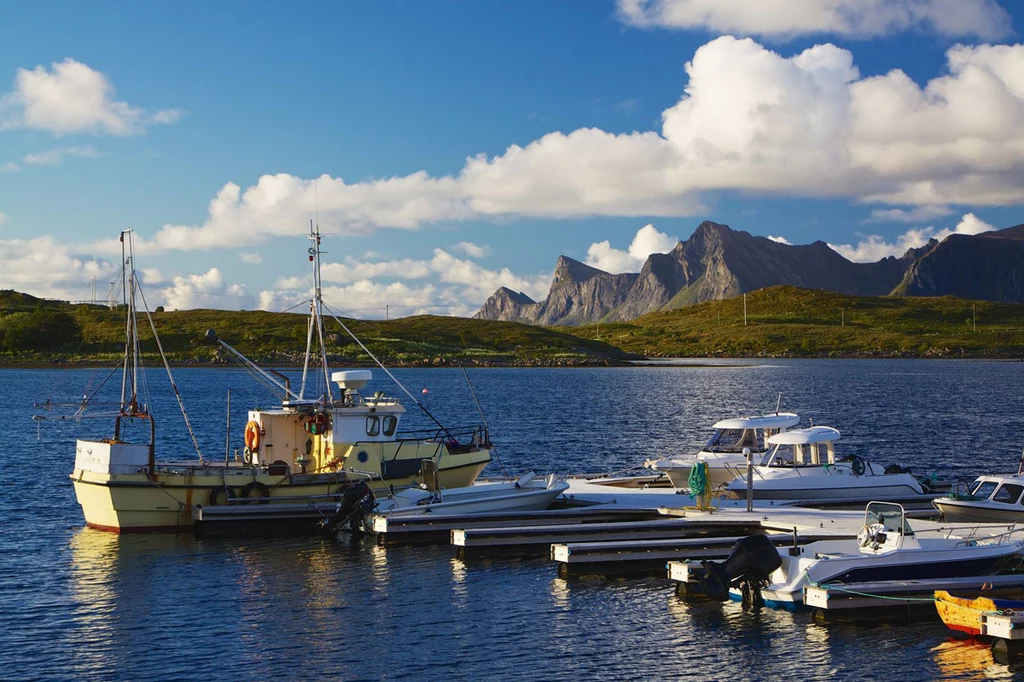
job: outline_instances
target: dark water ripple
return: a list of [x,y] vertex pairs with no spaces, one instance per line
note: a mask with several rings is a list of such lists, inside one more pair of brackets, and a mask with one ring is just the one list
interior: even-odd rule
[[[805,614],[767,611],[751,615],[734,604],[688,604],[676,599],[665,580],[571,581],[560,580],[547,560],[458,562],[448,548],[382,548],[305,538],[284,540],[200,540],[184,536],[117,536],[85,529],[69,481],[77,435],[107,435],[108,422],[40,423],[30,421],[32,401],[72,398],[98,382],[103,372],[0,370],[0,516],[0,678],[14,680],[262,679],[415,680],[705,679],[902,680],[1013,678],[1023,669],[996,664],[987,648],[951,641],[942,626],[819,627]],[[532,468],[561,473],[634,470],[644,459],[691,452],[706,440],[709,425],[721,417],[772,410],[781,391],[783,408],[843,431],[840,450],[949,477],[1015,469],[1024,440],[1024,363],[929,361],[803,361],[732,367],[605,369],[470,370],[506,468],[516,473]],[[235,448],[249,407],[274,403],[239,371],[184,369],[175,374],[206,456],[223,456],[226,389],[232,389]],[[397,373],[446,424],[475,423],[479,417],[460,370],[405,370]],[[192,447],[172,397],[163,392],[163,373],[149,372],[160,452],[187,457]],[[426,417],[410,410],[408,427],[429,427]]]

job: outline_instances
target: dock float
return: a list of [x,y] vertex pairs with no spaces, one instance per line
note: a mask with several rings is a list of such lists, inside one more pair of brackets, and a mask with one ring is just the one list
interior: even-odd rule
[[367,522],[367,530],[377,534],[378,545],[387,546],[403,544],[450,544],[453,531],[460,530],[560,526],[570,525],[577,528],[608,523],[652,521],[667,518],[655,509],[634,509],[603,506],[539,511],[500,512],[459,515],[397,515],[371,514]]
[[663,518],[659,520],[650,520],[544,526],[528,526],[497,528],[456,529],[451,532],[451,542],[456,548],[457,558],[464,559],[486,556],[550,556],[552,544],[566,545],[580,543],[640,541],[645,540],[670,540],[727,535],[733,536],[741,532],[752,533],[759,532],[760,526],[753,524],[746,528],[738,527],[734,521],[714,519],[693,520],[684,518]]
[[[804,588],[804,605],[815,610],[815,619],[827,622],[842,620],[886,619],[937,620],[938,615],[934,605],[933,593],[938,589],[960,594],[1020,597],[1024,591],[1024,574],[1012,574],[897,581],[884,581],[808,586]],[[1024,638],[1024,631],[1019,637]]]
[[[665,576],[666,562],[684,562],[702,559],[720,559],[728,557],[735,543],[750,534],[683,539],[565,544],[552,544],[550,558],[558,564],[558,575],[564,578],[584,576],[617,577],[648,577]],[[767,537],[778,546],[791,545],[794,541],[794,533],[766,533]],[[795,537],[799,545],[823,539],[836,539],[837,535],[802,534]]]

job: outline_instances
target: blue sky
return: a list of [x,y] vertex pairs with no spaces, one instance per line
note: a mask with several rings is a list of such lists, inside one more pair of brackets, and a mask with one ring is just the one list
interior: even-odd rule
[[89,298],[92,277],[102,299],[118,265],[117,231],[134,227],[148,302],[176,308],[287,308],[309,294],[304,235],[314,217],[327,235],[324,281],[332,308],[361,318],[422,312],[468,315],[502,284],[542,298],[560,253],[612,271],[636,271],[649,253],[667,250],[706,219],[798,245],[822,239],[850,258],[872,261],[955,231],[972,233],[1024,223],[1024,46],[1017,45],[1024,9],[1006,0],[629,0],[503,3],[383,1],[327,3],[7,3],[0,11],[0,287],[75,300]]

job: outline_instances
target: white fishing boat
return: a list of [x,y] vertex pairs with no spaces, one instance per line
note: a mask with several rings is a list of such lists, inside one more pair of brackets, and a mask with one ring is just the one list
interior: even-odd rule
[[[776,434],[767,439],[770,449],[757,466],[752,467],[753,498],[759,500],[796,500],[819,501],[884,499],[901,500],[934,494],[923,487],[930,482],[920,480],[900,466],[883,467],[856,455],[837,459],[834,445],[840,438],[839,430],[826,426],[815,426]],[[731,496],[742,499],[747,497],[747,476],[745,472],[728,483],[726,489]]]
[[689,489],[689,478],[694,464],[699,462],[707,464],[710,484],[713,489],[725,486],[747,466],[746,450],[758,463],[769,448],[767,440],[770,436],[788,430],[799,422],[798,414],[784,412],[777,412],[758,416],[739,417],[722,420],[713,425],[714,433],[700,452],[689,456],[661,459],[646,463],[649,467],[664,473],[675,488]]
[[[399,427],[406,409],[398,399],[378,391],[364,396],[360,391],[374,378],[369,370],[353,370],[331,373],[328,367],[320,283],[320,235],[311,225],[309,253],[314,283],[301,388],[295,393],[280,374],[261,370],[221,339],[221,347],[284,397],[278,408],[249,411],[240,453],[217,460],[203,455],[182,404],[182,412],[195,449],[195,458],[183,459],[180,452],[156,454],[154,419],[148,408],[149,400],[139,395],[140,360],[136,297],[140,285],[134,271],[133,232],[122,232],[126,338],[120,408],[114,417],[113,436],[99,440],[78,439],[72,482],[88,526],[114,532],[191,531],[195,522],[193,507],[244,504],[292,504],[297,500],[334,500],[355,481],[370,481],[372,487],[407,486],[420,482],[420,471],[429,464],[437,473],[441,485],[453,488],[470,485],[492,459],[487,426],[443,427],[381,364],[381,368],[437,426],[426,432],[400,434]],[[307,380],[319,374],[318,395],[307,397]],[[164,362],[176,397],[178,393],[165,358]],[[148,318],[159,349],[156,327]]]
[[1018,474],[997,474],[980,476],[968,487],[966,492],[952,492],[944,496],[936,498],[932,503],[946,521],[953,522],[1003,522],[1020,523],[1024,521],[1024,475]]
[[[1022,531],[1002,526],[996,529],[980,527],[952,530],[937,530],[934,537],[924,537],[913,530],[901,505],[887,502],[872,502],[867,505],[864,525],[856,539],[815,541],[801,547],[777,549],[779,558],[756,556],[749,552],[721,563],[705,562],[705,568],[713,578],[708,584],[729,585],[732,598],[741,598],[741,583],[747,580],[761,581],[760,593],[766,604],[786,608],[803,605],[803,587],[869,582],[934,579],[994,575],[1019,563],[1024,547]],[[757,564],[764,564],[763,570],[758,569]]]
[[569,488],[569,484],[556,478],[554,474],[540,479],[530,472],[513,481],[492,483],[481,483],[459,488],[443,489],[433,492],[422,487],[410,488],[379,500],[375,513],[391,516],[427,514],[472,514],[494,512],[546,510],[555,499]]

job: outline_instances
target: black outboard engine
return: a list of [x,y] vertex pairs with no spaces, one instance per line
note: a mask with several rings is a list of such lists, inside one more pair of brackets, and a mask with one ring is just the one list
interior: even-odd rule
[[362,481],[347,488],[343,493],[336,512],[332,515],[324,517],[321,521],[322,534],[330,536],[347,525],[353,533],[358,532],[360,519],[375,506],[375,499],[371,489],[367,483]]
[[729,587],[741,587],[744,607],[760,608],[764,603],[760,590],[769,585],[769,575],[781,566],[782,560],[777,548],[765,535],[751,535],[736,542],[728,558],[722,562],[701,561],[704,572],[698,575],[698,582],[702,591],[710,598],[722,601],[727,600]]

